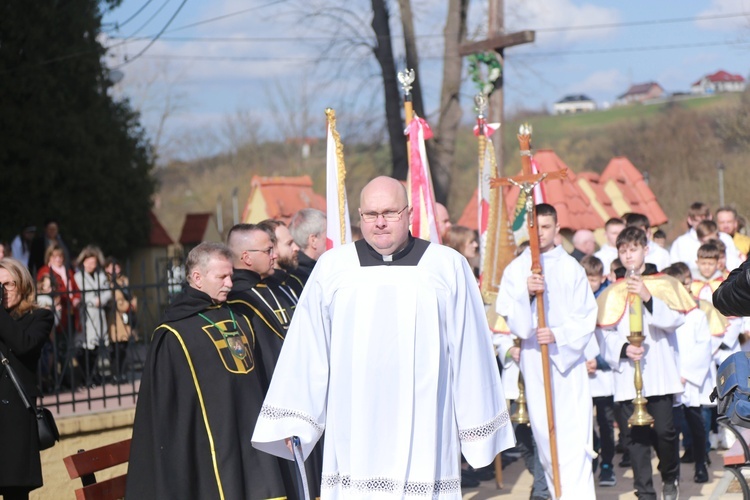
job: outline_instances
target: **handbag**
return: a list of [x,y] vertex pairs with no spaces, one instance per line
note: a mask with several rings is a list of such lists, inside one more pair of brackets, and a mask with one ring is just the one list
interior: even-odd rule
[[717,411],[720,416],[724,416],[732,423],[741,427],[750,428],[750,352],[738,352],[729,356],[720,366],[717,375],[717,385],[710,397],[712,402],[718,399],[717,404]]
[[[36,408],[35,415],[37,425],[39,441],[39,449],[44,450],[52,447],[59,439],[59,432],[52,414],[47,408]],[[15,372],[10,365],[9,360],[0,351],[0,362],[3,365],[20,396],[26,408],[31,411],[35,411],[25,391],[19,381]]]

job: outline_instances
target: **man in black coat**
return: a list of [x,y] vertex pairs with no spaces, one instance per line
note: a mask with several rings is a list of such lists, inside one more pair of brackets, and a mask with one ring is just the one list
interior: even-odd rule
[[255,335],[247,316],[231,309],[225,303],[232,286],[232,254],[223,244],[203,242],[189,253],[186,263],[188,285],[167,309],[163,322],[154,332],[142,380],[135,418],[126,493],[128,499],[178,498],[183,499],[262,499],[287,497],[294,492],[289,476],[276,458],[253,449],[250,440],[264,395],[261,372],[255,349]]
[[720,312],[726,316],[750,316],[750,258],[739,267],[733,270],[722,284],[713,293],[713,301],[714,305]]

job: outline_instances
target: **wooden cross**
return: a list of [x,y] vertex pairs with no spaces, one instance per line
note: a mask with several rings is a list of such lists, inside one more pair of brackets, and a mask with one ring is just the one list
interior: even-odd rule
[[[518,186],[521,190],[518,196],[525,196],[530,249],[532,262],[531,271],[535,274],[542,274],[538,233],[535,227],[536,215],[536,209],[533,198],[533,190],[539,184],[547,180],[567,178],[567,168],[553,173],[533,173],[531,163],[532,154],[530,145],[531,135],[531,127],[527,124],[523,124],[520,129],[518,136],[523,169],[521,175],[511,178],[499,178],[491,179],[490,184],[493,188],[512,185]],[[549,353],[549,348],[547,344],[542,344],[541,351],[547,416],[553,474],[553,480],[556,498],[561,497],[561,488],[553,405]],[[536,291],[536,297],[538,328],[546,328],[543,291]]]

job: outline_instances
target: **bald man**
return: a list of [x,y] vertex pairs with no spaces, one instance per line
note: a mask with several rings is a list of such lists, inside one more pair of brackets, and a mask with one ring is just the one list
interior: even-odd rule
[[447,209],[444,205],[440,203],[436,203],[435,208],[435,214],[437,229],[442,241],[445,241],[445,236],[449,230],[452,226],[449,213]]
[[596,244],[594,234],[592,231],[585,229],[580,229],[574,233],[572,242],[573,242],[574,249],[571,254],[579,263],[585,256],[593,255],[596,249]]
[[450,248],[414,238],[409,231],[412,214],[404,187],[395,179],[379,176],[366,185],[360,196],[362,240],[326,251],[317,262],[298,304],[252,439],[255,447],[272,454],[292,458],[286,443],[291,436],[298,436],[305,456],[325,431],[321,498],[359,498],[398,499],[413,495],[461,500],[459,452],[475,467],[486,466],[501,451],[513,445],[514,439],[496,364],[481,297],[466,259]]

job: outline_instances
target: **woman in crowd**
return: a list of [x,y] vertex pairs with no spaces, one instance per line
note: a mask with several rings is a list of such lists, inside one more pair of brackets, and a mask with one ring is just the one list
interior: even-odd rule
[[478,249],[479,245],[477,232],[465,226],[452,225],[446,232],[443,243],[457,251],[466,257],[471,267],[474,271],[475,275],[478,275],[479,261],[479,253]]
[[[53,328],[54,318],[52,311],[37,307],[35,300],[34,283],[29,272],[23,264],[13,258],[0,259],[0,283],[2,287],[2,306],[0,310],[0,351],[9,361],[33,406],[38,396],[36,370],[43,346]],[[16,388],[8,376],[4,374],[4,368],[0,368],[0,402],[0,451],[0,494],[5,500],[28,499],[30,491],[43,485],[37,427],[35,413],[26,408]]]
[[80,311],[82,328],[82,337],[81,341],[85,357],[80,360],[88,375],[87,380],[88,385],[99,385],[104,381],[98,371],[97,354],[98,349],[109,345],[107,321],[105,308],[112,296],[110,286],[106,276],[102,270],[103,258],[101,250],[97,246],[89,245],[84,248],[79,255],[77,261],[79,269],[73,276],[82,296]]
[[111,257],[106,260],[104,269],[112,292],[113,299],[110,303],[108,311],[109,336],[112,346],[111,367],[114,383],[124,383],[128,381],[125,369],[125,359],[129,340],[135,333],[135,314],[137,306],[137,298],[133,296],[129,288],[129,279],[122,272],[119,262]]
[[[45,253],[45,265],[38,269],[36,280],[43,283],[48,278],[52,288],[50,296],[54,299],[58,315],[56,331],[61,336],[68,339],[68,334],[78,330],[78,322],[77,307],[80,301],[80,293],[74,278],[72,270],[67,269],[64,264],[64,250],[56,244],[52,244]],[[58,348],[62,347],[58,342]]]

